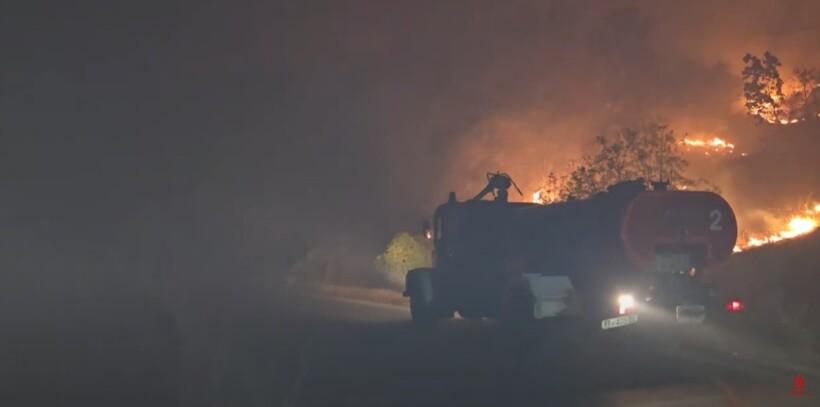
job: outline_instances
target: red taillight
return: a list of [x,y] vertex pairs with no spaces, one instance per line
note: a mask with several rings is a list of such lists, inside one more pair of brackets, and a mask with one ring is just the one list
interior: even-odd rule
[[726,309],[731,312],[738,312],[743,310],[744,308],[744,303],[738,300],[733,300],[726,303]]

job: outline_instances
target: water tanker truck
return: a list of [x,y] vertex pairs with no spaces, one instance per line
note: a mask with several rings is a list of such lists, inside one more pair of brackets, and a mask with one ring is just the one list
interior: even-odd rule
[[[653,318],[667,318],[680,323],[703,323],[713,305],[703,278],[706,268],[731,256],[737,237],[737,222],[731,206],[720,196],[712,192],[669,190],[665,183],[652,183],[650,188],[642,179],[619,183],[587,199],[574,199],[547,205],[507,201],[507,189],[514,184],[508,175],[488,174],[488,186],[471,200],[459,202],[451,191],[448,201],[437,208],[431,220],[424,221],[424,234],[434,242],[433,267],[410,270],[407,274],[404,295],[410,298],[412,320],[420,324],[427,324],[459,314],[463,318],[494,318],[512,322],[533,322],[563,318],[574,318],[597,330],[615,329]],[[491,200],[482,199],[490,192],[496,197]]]

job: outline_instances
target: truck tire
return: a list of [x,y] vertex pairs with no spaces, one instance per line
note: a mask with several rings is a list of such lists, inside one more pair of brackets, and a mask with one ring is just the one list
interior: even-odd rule
[[417,325],[422,326],[432,326],[436,321],[436,316],[430,304],[425,304],[419,296],[410,296],[410,308],[412,321]]
[[528,326],[533,322],[532,307],[532,298],[530,293],[523,287],[515,287],[507,290],[504,295],[501,310],[501,319],[506,325],[518,328]]
[[435,301],[433,289],[432,273],[433,269],[429,268],[420,268],[409,271],[406,276],[406,290],[410,298],[410,308],[412,321],[417,325],[422,326],[430,326],[434,324],[438,318],[435,305]]

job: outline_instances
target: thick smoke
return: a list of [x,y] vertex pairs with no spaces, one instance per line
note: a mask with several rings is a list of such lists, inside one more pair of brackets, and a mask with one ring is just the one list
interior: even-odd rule
[[[93,13],[76,7],[27,7],[3,13],[1,45],[9,63],[3,66],[3,166],[8,179],[4,204],[10,217],[43,219],[71,236],[84,233],[106,241],[110,229],[122,235],[122,247],[139,247],[144,256],[223,251],[224,262],[242,262],[242,269],[279,269],[295,261],[316,242],[337,242],[339,234],[369,241],[355,257],[365,257],[398,230],[417,231],[419,223],[452,189],[465,199],[482,187],[486,170],[509,172],[529,196],[547,174],[588,151],[593,136],[648,118],[665,118],[679,135],[720,135],[749,155],[693,164],[692,174],[713,179],[741,212],[803,198],[818,189],[815,162],[786,159],[794,151],[816,151],[809,126],[759,126],[740,109],[742,55],[769,50],[782,59],[784,75],[794,67],[820,67],[820,28],[814,19],[820,6],[816,1],[476,1],[450,2],[339,1],[208,5],[188,8],[147,2],[131,7],[98,6]],[[108,225],[82,233],[75,226]]]
[[767,208],[792,204],[817,192],[820,182],[813,176],[815,163],[805,152],[816,151],[818,142],[804,135],[816,133],[816,128],[805,124],[789,127],[758,125],[742,108],[742,58],[747,52],[761,54],[768,49],[780,57],[784,77],[795,67],[820,67],[820,28],[810,16],[816,15],[820,7],[813,1],[697,2],[515,1],[460,4],[422,3],[404,7],[368,4],[350,8],[348,15],[337,22],[344,34],[329,40],[364,79],[361,107],[376,136],[384,139],[384,201],[391,210],[384,214],[387,228],[416,230],[417,220],[426,215],[453,189],[464,200],[483,186],[485,171],[505,170],[516,179],[528,198],[551,170],[562,171],[567,163],[589,151],[592,137],[651,118],[667,121],[679,136],[716,136],[733,141],[745,155],[705,159],[691,155],[690,176],[707,178],[717,184],[737,210],[743,226],[762,228],[759,213],[771,215]]
[[[809,17],[819,12],[817,2],[750,2],[510,1],[386,3],[382,2],[333,3],[330,8],[290,10],[284,25],[260,28],[260,38],[285,47],[280,64],[308,92],[297,96],[326,128],[315,134],[316,146],[306,151],[314,155],[324,145],[342,139],[346,156],[340,167],[318,181],[319,190],[349,190],[317,198],[335,207],[349,207],[344,216],[355,220],[333,234],[368,228],[383,242],[392,231],[418,229],[418,224],[452,189],[464,200],[483,186],[485,172],[500,170],[510,173],[529,197],[551,169],[560,172],[568,162],[589,151],[592,137],[650,118],[666,120],[679,135],[716,136],[730,140],[748,155],[705,161],[693,156],[691,174],[717,182],[743,219],[748,212],[804,198],[819,185],[798,174],[780,171],[782,157],[769,154],[771,146],[798,130],[759,126],[742,109],[741,58],[747,53],[775,52],[784,63],[782,74],[788,74],[793,67],[820,67],[820,27]],[[764,174],[784,176],[775,182],[757,182]],[[348,116],[341,124],[336,113]],[[338,148],[328,154],[343,154]]]
[[293,269],[336,283],[375,284],[367,272],[380,249],[396,231],[415,231],[451,189],[464,200],[483,187],[485,171],[509,172],[529,197],[551,169],[557,171],[590,150],[592,137],[650,118],[664,118],[679,135],[720,136],[748,155],[714,159],[693,159],[692,175],[714,180],[741,216],[741,226],[764,227],[772,213],[766,209],[796,202],[820,191],[817,122],[782,126],[758,125],[740,109],[742,56],[770,51],[782,59],[784,75],[796,67],[820,68],[820,3],[815,0],[635,1],[589,0],[329,1],[291,2],[103,2],[4,3],[0,17],[0,179],[0,268],[2,334],[24,332],[29,323],[50,327],[34,336],[57,338],[97,316],[117,326],[120,308],[143,309],[144,301],[157,302],[178,321],[184,349],[215,348],[219,336],[209,319],[231,320],[232,302],[244,303],[254,278]]
[[469,8],[452,5],[424,5],[399,13],[373,13],[388,22],[371,26],[352,17],[351,26],[360,27],[373,42],[376,64],[373,86],[376,90],[365,103],[380,112],[378,129],[387,139],[390,200],[395,210],[421,214],[445,198],[447,190],[456,190],[462,199],[481,188],[485,171],[509,171],[525,191],[525,200],[550,170],[561,171],[566,163],[589,150],[592,137],[648,118],[665,119],[679,135],[718,136],[733,141],[745,155],[705,161],[692,156],[691,175],[712,179],[745,218],[746,212],[803,199],[818,189],[810,157],[785,164],[790,153],[816,150],[816,144],[799,134],[815,133],[810,125],[787,127],[759,125],[740,108],[742,56],[748,52],[761,54],[768,49],[780,57],[784,77],[795,67],[820,67],[820,26],[810,17],[820,10],[815,2],[605,2],[556,2],[471,3]]

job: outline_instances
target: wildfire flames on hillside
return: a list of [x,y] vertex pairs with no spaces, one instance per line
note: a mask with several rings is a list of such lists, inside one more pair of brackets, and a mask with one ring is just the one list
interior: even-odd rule
[[[799,209],[777,211],[778,215],[772,216],[768,210],[765,222],[766,227],[754,226],[742,232],[733,251],[738,252],[806,235],[820,228],[820,203],[813,202]],[[813,83],[809,86],[804,84],[805,91],[793,86],[786,92],[786,96],[779,90],[769,93],[765,90],[760,91],[770,102],[754,104],[747,101],[744,112],[759,119],[761,123],[772,128],[779,127],[778,125],[793,125],[813,119],[815,115],[819,117],[817,97],[819,85]],[[692,136],[688,135],[678,141],[684,153],[720,157],[727,157],[736,153],[736,144],[726,139],[706,132]],[[554,185],[550,188],[542,187],[532,194],[532,203],[546,204],[561,201]],[[736,208],[739,213],[746,213],[754,208]],[[690,189],[685,185],[678,188],[682,190]],[[738,156],[746,157],[748,155],[744,152]],[[819,80],[813,77],[811,81]],[[753,98],[746,94],[747,98]]]
[[[777,118],[776,116],[760,111],[753,109],[748,110],[752,115],[760,117],[761,119],[770,124],[774,124],[787,125],[795,124],[806,120],[805,118],[801,119],[791,118],[792,119],[784,118]],[[820,113],[818,113],[816,117],[820,117]]]
[[716,137],[709,139],[685,137],[681,143],[686,147],[687,151],[699,150],[703,151],[706,156],[710,155],[714,153],[730,154],[734,153],[735,145],[720,138]]
[[779,220],[780,224],[775,230],[767,234],[751,234],[745,237],[744,241],[738,243],[734,250],[736,252],[740,252],[744,250],[802,236],[812,232],[820,226],[820,204],[816,203],[800,211],[795,212],[788,215]]
[[[715,38],[715,49],[704,49],[704,40],[694,45],[697,61],[704,60],[709,68],[692,72],[693,81],[679,82],[690,71],[665,70],[669,67],[690,66],[671,63],[646,68],[642,65],[678,55],[673,51],[649,52],[636,74],[650,69],[659,81],[622,83],[611,87],[592,83],[582,93],[565,84],[587,83],[569,69],[555,84],[552,77],[522,84],[514,97],[495,99],[505,109],[490,109],[456,146],[470,160],[453,162],[452,172],[464,175],[488,168],[501,168],[523,178],[516,180],[530,192],[522,199],[539,204],[559,203],[572,194],[586,195],[584,188],[565,187],[565,182],[591,182],[600,190],[603,185],[611,185],[612,165],[606,160],[634,162],[620,156],[623,146],[635,146],[643,155],[656,144],[615,137],[620,134],[641,135],[645,119],[660,117],[676,141],[666,149],[686,164],[677,169],[663,168],[659,174],[647,176],[641,169],[625,171],[629,176],[616,175],[618,179],[663,178],[664,172],[678,171],[685,180],[671,181],[671,189],[686,190],[707,189],[719,192],[732,206],[738,218],[740,232],[736,252],[808,234],[820,226],[820,207],[771,213],[767,208],[781,208],[817,191],[820,180],[813,154],[820,142],[817,136],[820,123],[820,59],[789,37],[778,41],[764,41],[762,37],[728,46]],[[610,49],[609,35],[622,27],[641,27],[640,10],[629,10],[609,22],[615,24],[601,33],[602,49]],[[610,58],[604,68],[621,70],[629,79],[634,58]],[[505,80],[520,78],[520,67],[508,72],[501,65],[488,74]],[[650,38],[652,29],[638,30],[622,40],[624,45]],[[618,144],[618,148],[595,156],[603,147],[595,141],[598,136],[608,136],[608,147]],[[615,97],[624,89],[647,91],[631,98]],[[572,178],[567,162],[588,169]],[[663,89],[663,94],[674,94],[672,105],[651,89]],[[500,83],[488,88],[488,94],[497,95],[498,89],[512,89]],[[781,44],[776,48],[762,54],[766,44]],[[612,55],[628,54],[631,49],[624,46]],[[806,38],[817,39],[811,28]],[[744,27],[748,22],[745,18],[735,26]],[[594,164],[608,163],[592,171]],[[774,54],[784,57],[782,65]],[[804,27],[816,27],[813,20]],[[702,10],[712,14],[710,5]],[[557,175],[557,182],[546,175]]]

